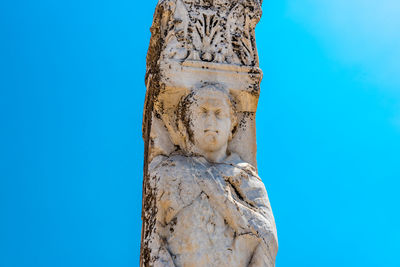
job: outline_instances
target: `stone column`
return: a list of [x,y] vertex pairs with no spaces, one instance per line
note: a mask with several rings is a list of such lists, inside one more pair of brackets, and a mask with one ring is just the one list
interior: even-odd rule
[[157,5],[151,30],[152,35],[147,58],[146,84],[147,88],[143,119],[143,136],[145,144],[143,190],[141,266],[274,266],[278,246],[275,224],[265,188],[257,173],[256,153],[255,118],[262,74],[259,68],[254,29],[261,16],[261,0],[160,0]]

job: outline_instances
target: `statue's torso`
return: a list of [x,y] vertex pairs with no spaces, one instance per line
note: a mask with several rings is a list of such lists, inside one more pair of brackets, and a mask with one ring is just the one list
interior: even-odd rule
[[163,239],[166,241],[168,249],[172,256],[176,266],[225,266],[229,267],[242,266],[246,266],[250,260],[258,241],[252,235],[243,235],[238,237],[235,232],[227,223],[222,216],[212,205],[207,195],[201,190],[196,181],[203,173],[192,166],[192,161],[188,158],[178,156],[173,159],[168,161],[159,169],[158,174],[159,179],[158,184],[160,189],[158,198],[159,208],[165,224],[163,233],[164,233]]

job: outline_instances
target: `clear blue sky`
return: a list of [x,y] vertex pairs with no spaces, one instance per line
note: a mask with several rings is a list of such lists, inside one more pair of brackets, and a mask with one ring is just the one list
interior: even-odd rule
[[[140,245],[143,144],[141,137],[142,110],[145,92],[144,80],[145,58],[149,40],[149,30],[156,1],[105,1],[93,0],[27,1],[0,1],[0,267],[119,267],[138,266]],[[300,0],[263,0],[264,15],[257,29],[257,41],[264,77],[257,119],[259,172],[267,187],[276,218],[280,245],[276,267],[355,267],[400,267],[400,214],[400,2],[396,0],[346,0],[324,1]]]

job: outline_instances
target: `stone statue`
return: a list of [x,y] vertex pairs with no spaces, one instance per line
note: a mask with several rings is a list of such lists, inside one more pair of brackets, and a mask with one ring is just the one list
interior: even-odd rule
[[151,235],[153,266],[224,266],[228,267],[261,266],[274,266],[277,249],[277,238],[274,220],[265,188],[257,174],[255,168],[242,160],[238,155],[228,151],[228,143],[232,138],[233,132],[237,125],[236,111],[228,93],[214,85],[207,84],[191,92],[180,102],[178,123],[186,142],[185,151],[180,151],[168,157],[160,156],[154,158],[150,165],[150,181],[156,193],[156,205],[157,209],[156,224]]
[[274,267],[278,246],[274,219],[265,187],[257,173],[255,120],[262,76],[259,65],[255,39],[255,28],[261,16],[261,0],[159,0],[157,5],[151,30],[152,34],[147,59],[146,85],[147,89],[143,120],[143,136],[145,144],[143,188],[142,235],[140,266],[213,267],[221,266],[232,267],[259,266]]

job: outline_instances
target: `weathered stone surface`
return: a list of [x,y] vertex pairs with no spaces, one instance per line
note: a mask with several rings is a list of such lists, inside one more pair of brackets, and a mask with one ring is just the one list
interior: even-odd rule
[[147,91],[144,113],[143,132],[145,143],[145,162],[144,167],[141,266],[274,266],[278,247],[275,223],[265,187],[257,173],[256,161],[255,117],[262,73],[258,66],[258,58],[255,44],[254,29],[261,15],[261,2],[256,0],[165,0],[158,3],[154,17],[150,47],[148,52],[146,81]]

